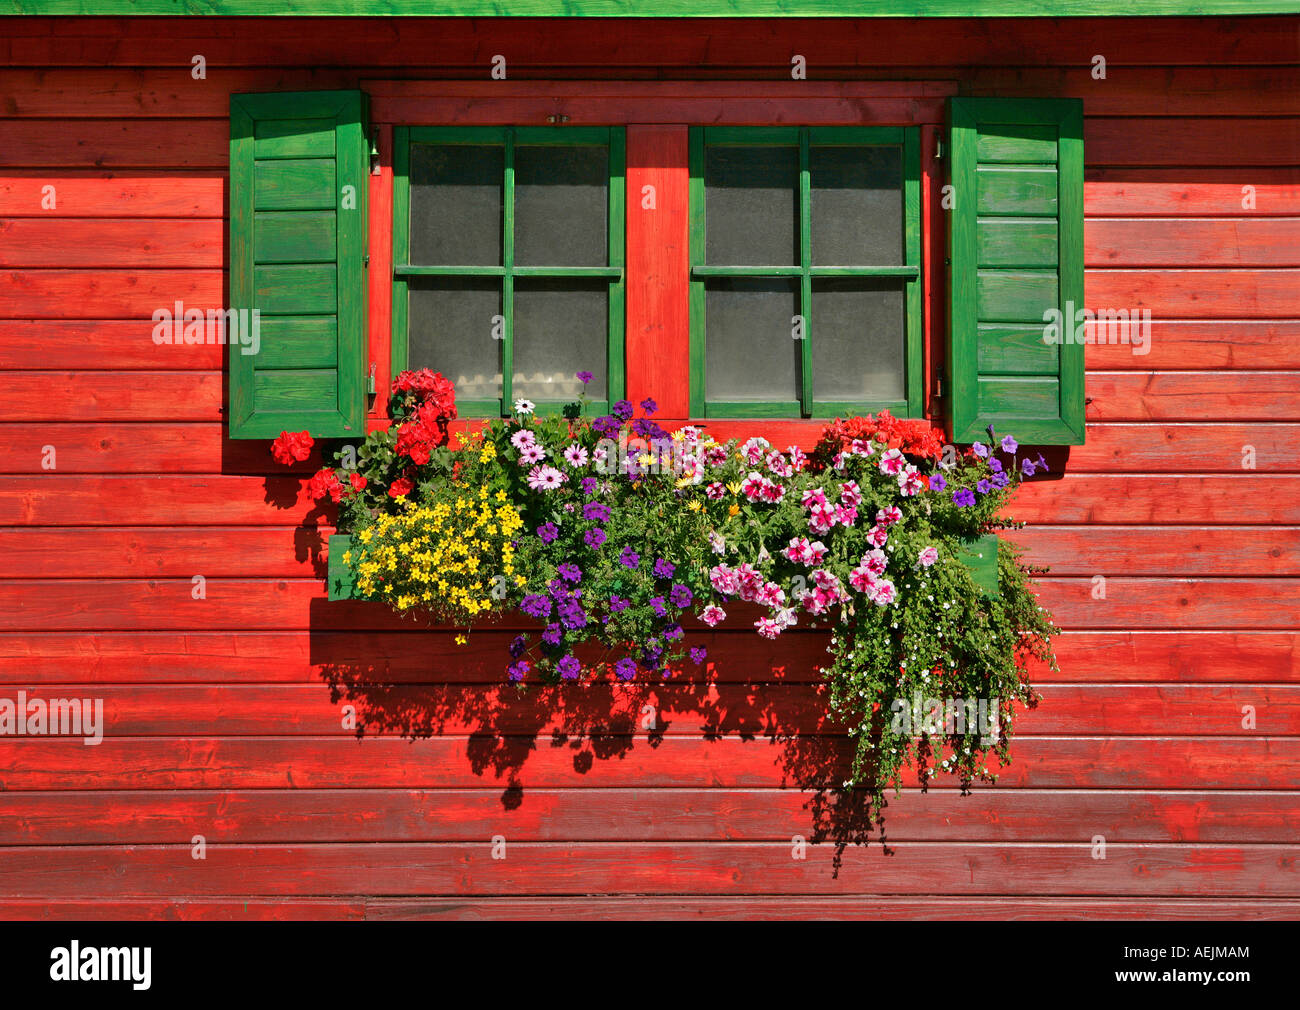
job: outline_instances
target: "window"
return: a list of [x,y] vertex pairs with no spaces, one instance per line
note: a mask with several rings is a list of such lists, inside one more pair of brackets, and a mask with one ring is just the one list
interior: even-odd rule
[[[741,418],[769,418],[782,439],[814,438],[822,418],[889,409],[897,416],[935,416],[950,422],[955,441],[979,439],[991,422],[1033,444],[1081,444],[1085,435],[1083,346],[1071,341],[1053,347],[1042,324],[1054,313],[1066,319],[1083,304],[1083,130],[1079,99],[957,97],[952,82],[694,82],[534,82],[503,98],[495,86],[463,81],[379,81],[360,91],[235,95],[231,98],[230,307],[262,314],[260,350],[231,344],[228,413],[231,438],[267,438],[287,429],[340,439],[385,422],[386,385],[401,368],[431,367],[454,379],[463,418],[498,415],[523,396],[552,411],[579,392],[575,372],[589,369],[598,411],[620,398],[657,397],[665,421],[714,418],[713,434],[756,428]],[[932,318],[946,321],[947,334],[922,332]],[[825,125],[774,126],[773,117]]]
[[694,416],[827,417],[889,408],[897,416],[919,416],[922,409],[921,235],[919,134],[912,128],[764,128],[694,128],[691,138],[691,402]]
[[623,395],[623,255],[624,241],[623,130],[616,128],[399,128],[395,133],[393,353],[394,369],[429,367],[455,382],[462,415],[507,414],[516,398],[532,399],[542,410],[560,408],[579,394],[578,370],[594,373],[587,391],[600,410]]

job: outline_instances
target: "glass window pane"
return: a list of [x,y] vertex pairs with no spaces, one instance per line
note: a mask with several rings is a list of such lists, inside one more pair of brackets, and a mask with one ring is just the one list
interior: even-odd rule
[[413,144],[410,149],[410,263],[420,265],[502,265],[502,216],[504,173],[504,150],[501,146]]
[[904,257],[901,151],[896,147],[812,146],[809,155],[810,177],[812,263],[818,265],[902,265]]
[[791,279],[731,278],[710,280],[706,288],[706,399],[710,401],[786,401],[799,399],[801,341],[794,339],[793,318],[800,312],[797,282]]
[[411,277],[409,281],[408,367],[412,369],[429,367],[454,382],[457,400],[492,400],[501,397],[501,288],[496,278],[444,277],[437,278]]
[[591,371],[593,379],[586,389],[592,399],[605,399],[607,395],[608,301],[609,285],[607,281],[551,278],[516,279],[514,298],[514,395],[538,401],[576,399],[582,387],[575,377],[578,371]]
[[894,401],[904,399],[905,329],[904,285],[901,280],[890,278],[838,278],[814,280],[810,324],[812,344],[814,400],[826,401]]
[[515,263],[525,266],[580,266],[607,265],[609,156],[607,147],[587,146],[518,146],[515,151]]
[[706,262],[711,265],[797,265],[799,261],[799,148],[779,146],[747,147],[714,146],[706,149],[705,192]]

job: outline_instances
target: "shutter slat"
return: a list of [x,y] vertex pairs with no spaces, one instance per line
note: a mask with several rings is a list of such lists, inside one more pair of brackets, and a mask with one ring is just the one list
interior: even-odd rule
[[951,413],[954,439],[963,443],[987,437],[987,425],[1029,444],[1082,444],[1084,439],[1083,344],[1049,342],[1047,327],[1054,309],[1067,321],[1066,332],[1074,334],[1073,312],[1083,309],[1082,107],[1077,99],[954,98],[950,100],[951,169],[955,198],[949,231]]
[[284,430],[308,430],[315,438],[341,437],[365,431],[365,251],[366,143],[364,95],[356,91],[242,95],[231,97],[230,286],[232,308],[255,310],[260,314],[260,348],[255,355],[233,350],[230,359],[230,433],[232,438],[272,438]]

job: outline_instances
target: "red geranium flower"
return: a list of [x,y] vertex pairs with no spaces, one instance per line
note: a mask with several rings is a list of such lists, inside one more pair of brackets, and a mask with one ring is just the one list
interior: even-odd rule
[[295,462],[305,461],[310,456],[313,446],[313,440],[307,431],[296,433],[284,431],[271,443],[271,453],[276,462],[285,465],[291,465]]
[[400,496],[410,494],[413,488],[413,482],[408,478],[402,477],[393,481],[389,488],[388,493],[390,497],[396,498]]
[[313,500],[319,501],[328,496],[333,502],[339,502],[343,492],[343,486],[333,469],[327,467],[320,470],[309,480],[307,490]]

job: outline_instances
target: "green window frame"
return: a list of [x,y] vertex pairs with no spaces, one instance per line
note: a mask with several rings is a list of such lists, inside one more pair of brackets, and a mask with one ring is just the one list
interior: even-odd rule
[[[830,417],[888,409],[897,417],[920,417],[923,411],[923,347],[921,177],[919,129],[914,127],[693,127],[689,139],[690,187],[690,404],[693,417]],[[706,396],[706,283],[710,278],[798,278],[799,304],[804,326],[799,365],[799,400],[707,401]],[[714,266],[706,262],[705,149],[714,146],[797,146],[799,151],[799,265]],[[818,400],[814,397],[813,354],[816,326],[812,311],[812,291],[815,278],[901,278],[904,285],[904,399],[881,401]],[[817,146],[893,146],[901,150],[904,248],[901,265],[844,264],[815,266],[812,262],[810,148]]]
[[[589,403],[589,409],[605,412],[624,393],[625,261],[625,135],[622,127],[398,127],[394,129],[392,367],[394,373],[408,367],[409,279],[415,277],[470,277],[499,279],[502,285],[503,337],[501,343],[502,382],[500,399],[457,400],[461,416],[509,416],[513,409],[514,291],[517,278],[587,278],[608,280],[607,398]],[[416,144],[447,145],[499,145],[504,149],[502,263],[498,266],[413,264],[410,260],[410,150]],[[515,264],[515,150],[517,146],[607,146],[609,175],[607,264],[602,266],[520,265]],[[568,400],[536,401],[540,413],[559,412]]]

